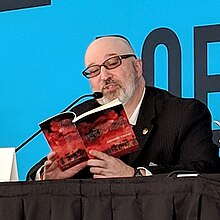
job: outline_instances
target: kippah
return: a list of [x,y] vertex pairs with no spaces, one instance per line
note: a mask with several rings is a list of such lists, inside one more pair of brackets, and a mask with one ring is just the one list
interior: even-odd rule
[[94,39],[98,39],[106,37],[116,37],[121,38],[125,40],[131,45],[130,41],[125,37],[126,36],[115,34],[111,34],[113,35],[108,35],[98,36]]

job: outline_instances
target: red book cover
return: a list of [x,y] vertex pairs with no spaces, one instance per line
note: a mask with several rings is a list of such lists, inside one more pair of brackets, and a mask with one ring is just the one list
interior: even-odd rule
[[64,170],[81,162],[89,159],[90,155],[88,154],[89,150],[93,149],[104,152],[111,156],[118,157],[137,150],[139,146],[131,125],[130,125],[122,104],[117,100],[114,101],[87,112],[77,117],[74,112],[68,112],[57,115],[41,123],[40,126],[52,150],[57,152],[57,161],[60,168]]

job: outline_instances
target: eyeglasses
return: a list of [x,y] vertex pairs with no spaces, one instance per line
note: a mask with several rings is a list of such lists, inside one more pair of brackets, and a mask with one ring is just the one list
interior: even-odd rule
[[108,70],[110,70],[116,68],[122,64],[122,59],[126,59],[130,57],[135,57],[136,60],[136,55],[132,54],[127,54],[125,55],[120,55],[112,57],[111,57],[106,60],[100,65],[93,65],[88,67],[82,72],[85,77],[89,79],[90,78],[94,77],[100,74],[101,70],[102,65],[103,66]]

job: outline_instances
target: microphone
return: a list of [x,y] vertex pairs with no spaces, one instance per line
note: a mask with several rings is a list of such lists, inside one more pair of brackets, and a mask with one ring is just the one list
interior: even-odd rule
[[[95,92],[92,94],[87,94],[80,97],[74,101],[68,106],[63,110],[60,112],[62,113],[67,111],[78,102],[82,99],[88,97],[93,97],[95,99],[99,99],[103,97],[103,93],[101,92]],[[37,131],[27,139],[15,149],[15,152],[17,152],[22,148],[34,138],[43,130],[40,129]]]
[[95,92],[94,91],[93,96],[95,99],[99,99],[103,97],[103,93],[101,92]]
[[103,93],[101,92],[95,92],[92,94],[87,94],[82,96],[77,99],[63,110],[60,112],[62,113],[67,111],[79,101],[84,98],[89,97],[93,97],[95,99],[99,99],[103,97]]

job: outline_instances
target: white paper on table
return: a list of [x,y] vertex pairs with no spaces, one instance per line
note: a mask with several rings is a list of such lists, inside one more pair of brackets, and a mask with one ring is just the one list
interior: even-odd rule
[[11,148],[1,148],[0,146],[0,182],[14,181],[18,181],[18,176],[17,163],[16,159],[15,148],[9,147]]

